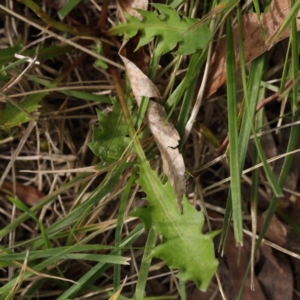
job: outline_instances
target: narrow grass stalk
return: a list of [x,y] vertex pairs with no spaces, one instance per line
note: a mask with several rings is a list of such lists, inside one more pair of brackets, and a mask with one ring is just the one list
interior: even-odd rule
[[16,198],[12,197],[8,197],[8,198],[12,203],[14,205],[19,209],[24,212],[28,213],[32,219],[36,222],[40,229],[41,233],[44,243],[45,248],[47,249],[51,247],[51,244],[47,235],[45,231],[45,229],[42,222],[41,223],[38,219],[30,210],[22,201]]
[[285,87],[285,86],[287,79],[288,72],[289,68],[288,69],[289,61],[290,57],[289,56],[291,44],[291,40],[289,40],[289,42],[288,47],[286,51],[286,55],[283,69],[280,83],[280,87],[279,90],[280,94],[283,94],[286,88]]
[[[111,170],[103,181],[86,201],[82,203],[67,215],[52,225],[48,228],[47,228],[46,232],[49,238],[56,236],[58,232],[60,232],[77,221],[87,209],[98,203],[112,190],[118,181],[123,171],[124,171],[125,163],[123,162],[122,164]],[[32,247],[39,247],[41,244],[41,240],[36,240]]]
[[[96,279],[100,277],[107,268],[111,266],[109,265],[111,264],[99,263],[92,268],[83,276],[77,281],[77,284],[72,285],[64,294],[60,296],[57,300],[65,300],[70,299],[70,295],[73,298],[77,296],[79,292],[83,289],[88,285],[92,284]],[[133,243],[140,235],[144,230],[143,225],[139,224],[135,229],[131,231],[121,244],[119,248],[123,248],[127,247]],[[119,249],[116,249],[111,252],[112,255],[117,255],[115,254],[119,252]]]
[[238,133],[237,118],[236,77],[235,55],[232,29],[230,15],[227,16],[226,31],[227,50],[226,57],[226,66],[227,88],[227,96],[228,118],[229,144],[230,144],[229,153],[229,157],[231,181],[230,189],[231,193],[233,216],[233,220],[235,240],[237,245],[243,245],[242,218],[241,195],[241,182],[240,165],[238,147]]
[[[58,262],[57,261],[66,255],[71,253],[76,252],[80,249],[91,249],[96,250],[106,246],[102,245],[86,245],[81,245],[89,240],[89,239],[99,235],[98,231],[90,236],[88,236],[77,243],[71,246],[63,247],[48,249],[45,254],[45,250],[41,251],[36,251],[33,253],[34,257],[39,258],[48,258],[37,264],[32,268],[32,272],[28,271],[27,270],[24,276],[24,280],[30,277],[36,272],[40,272],[44,270],[49,266],[54,265]],[[12,287],[16,282],[17,278],[13,278],[6,284],[0,288],[0,300],[4,299]],[[136,230],[133,230],[123,242],[121,246],[124,247],[131,243],[133,238],[138,238],[133,234],[136,234]],[[14,258],[16,254],[18,259],[18,253],[12,253],[10,256]],[[114,249],[111,254],[113,255],[120,249]],[[25,254],[20,254],[21,258],[23,258]],[[139,230],[142,229],[138,226]],[[107,264],[106,262],[103,264]]]
[[[122,241],[122,231],[124,219],[124,215],[126,207],[126,205],[132,186],[136,178],[136,173],[137,169],[136,167],[134,171],[133,171],[131,176],[127,183],[126,187],[122,196],[121,200],[118,214],[117,221],[115,236],[115,245],[118,249]],[[115,265],[114,268],[114,292],[118,291],[121,285],[120,280],[121,282],[121,266],[119,265]],[[120,251],[115,254],[117,255],[121,255],[121,251]]]
[[260,12],[259,1],[257,0],[253,0],[253,4],[255,11],[256,15],[257,15],[261,30],[261,32],[264,38],[265,41],[266,39],[266,37],[265,33],[261,20],[261,16]]
[[[255,247],[256,240],[257,222],[257,204],[258,200],[259,180],[259,169],[255,169],[252,173],[252,179],[250,204],[251,212],[251,223],[252,231],[251,254],[251,289],[254,290],[254,269]],[[256,122],[256,128],[263,128],[262,127],[263,123],[264,109],[262,109],[258,112]],[[254,165],[259,163],[259,158],[258,153],[256,148],[254,147],[253,163]],[[265,95],[264,94],[264,89],[261,89],[261,96]],[[258,137],[258,141],[260,142],[260,137]],[[261,129],[260,130],[257,132],[261,132]]]
[[[204,96],[206,83],[208,79],[208,73],[209,69],[212,50],[213,41],[211,41],[208,46],[207,57],[205,68],[203,76],[201,85],[196,98],[195,104],[192,110],[191,115],[185,127],[185,131],[184,135],[182,139],[182,143],[185,143],[187,140],[193,126],[202,103],[203,98]],[[213,18],[210,24],[210,30],[213,32],[215,29],[215,18]]]
[[[292,59],[291,63],[292,73],[292,77],[295,82],[293,87],[291,96],[292,118],[292,122],[296,122],[299,118],[299,110],[297,107],[298,103],[298,81],[296,81],[298,77],[299,67],[298,49],[297,38],[297,29],[295,17],[292,21],[291,43],[292,45]],[[257,251],[260,245],[267,230],[271,220],[276,210],[277,205],[280,198],[274,195],[272,199],[266,215],[265,220],[263,224],[258,238],[255,247],[255,252]],[[293,155],[289,155],[285,157],[281,172],[279,176],[278,183],[281,188],[283,187],[285,182],[293,160]],[[296,147],[298,137],[299,129],[299,125],[293,125],[291,129],[288,146],[287,147],[287,152],[293,151]],[[245,275],[243,282],[238,295],[237,299],[241,299],[243,290],[246,280],[247,275],[250,269],[250,264],[249,262]]]
[[176,106],[184,93],[186,88],[190,82],[195,77],[197,77],[200,72],[201,68],[205,61],[206,57],[206,52],[200,53],[202,52],[196,52],[191,57],[187,72],[183,80],[182,81],[174,91],[166,102],[165,105],[166,108],[169,109],[173,106]]
[[137,299],[142,299],[144,296],[150,266],[152,261],[149,256],[150,256],[151,252],[155,246],[156,244],[157,238],[157,234],[153,228],[150,228],[148,234],[147,241],[145,247],[141,264],[139,271],[136,287],[135,291],[135,295],[134,298]]
[[81,0],[72,0],[68,1],[58,12],[58,16],[59,14],[60,18],[64,18],[65,17],[79,4]]
[[[266,55],[264,54],[257,58],[252,64],[248,86],[248,90],[251,90],[250,101],[249,105],[246,109],[247,111],[244,110],[240,132],[239,137],[239,147],[240,171],[242,175],[243,168],[245,161],[249,143],[251,131],[251,127],[248,123],[252,122],[255,111],[257,101],[259,93],[260,85],[261,80],[264,72],[265,61]],[[228,230],[231,218],[232,203],[231,196],[231,192],[229,192],[226,207],[221,237],[219,247],[219,251],[224,252],[224,248],[226,239],[227,230]]]
[[[298,121],[299,117],[299,113],[298,104],[299,104],[298,97],[298,91],[299,85],[298,81],[299,65],[298,49],[297,34],[297,29],[296,20],[297,19],[293,18],[292,23],[291,41],[292,47],[292,60],[291,62],[292,76],[294,83],[291,95],[292,118],[292,122]],[[272,217],[276,210],[279,198],[274,195],[270,205],[258,239],[256,245],[256,250],[257,250],[265,234]],[[285,157],[284,161],[278,181],[281,189],[284,185],[293,160],[293,155],[289,155]],[[290,136],[286,152],[292,152],[296,147],[299,131],[299,125],[295,125],[291,127]]]
[[[198,78],[194,77],[189,83],[187,87],[180,110],[179,117],[178,115],[177,128],[178,132],[181,138],[183,137],[185,129],[185,126],[188,120],[190,109],[192,105],[193,100],[194,96],[194,92],[197,85]],[[172,107],[176,107],[175,105]]]
[[[165,98],[169,98],[172,93],[174,89],[175,82],[177,77],[177,73],[180,65],[182,61],[182,55],[180,55],[175,58],[175,65],[173,70],[172,73],[171,77],[166,90],[163,95],[163,99]],[[174,111],[175,107],[173,106],[169,114],[168,118],[168,120],[170,116]],[[154,52],[155,54],[155,51]]]
[[183,280],[179,279],[179,288],[180,296],[181,300],[186,300],[186,295],[185,282]]
[[[36,213],[37,212],[56,198],[56,197],[67,189],[72,187],[80,183],[90,179],[96,175],[93,175],[89,177],[88,177],[83,173],[76,177],[71,181],[61,187],[50,195],[43,197],[36,205],[29,209],[32,213]],[[31,217],[28,213],[23,213],[12,222],[0,231],[0,239],[7,235],[10,232],[15,229],[28,219]]]
[[243,40],[242,25],[240,7],[238,4],[238,22],[239,36],[240,54],[241,66],[242,78],[243,88],[245,92],[244,97],[245,97],[246,111],[249,115],[250,123],[250,127],[251,127],[255,143],[255,146],[258,152],[259,157],[261,161],[263,164],[264,170],[268,179],[269,182],[275,195],[278,197],[282,196],[282,190],[279,186],[276,180],[274,175],[271,170],[269,165],[266,159],[262,148],[257,137],[253,122],[250,118],[251,116],[249,110],[250,105],[249,96],[249,92],[247,87],[246,78],[245,61],[244,57]]

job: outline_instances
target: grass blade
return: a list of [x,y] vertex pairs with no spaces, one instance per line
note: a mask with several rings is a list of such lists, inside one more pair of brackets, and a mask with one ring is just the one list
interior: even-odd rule
[[139,299],[144,297],[145,290],[148,277],[148,274],[150,266],[152,261],[151,257],[151,253],[154,248],[156,244],[158,234],[154,231],[156,230],[150,228],[148,235],[146,244],[143,255],[138,277],[135,292],[135,299]]
[[238,141],[238,123],[237,118],[236,77],[235,52],[234,49],[232,28],[230,16],[227,16],[226,31],[227,46],[226,63],[227,89],[228,120],[229,148],[229,157],[231,181],[230,189],[231,193],[233,217],[234,230],[235,240],[237,245],[243,245],[242,218],[241,195],[241,180]]
[[[133,171],[133,172],[129,180],[128,179],[127,185],[121,199],[118,215],[117,220],[116,230],[115,237],[115,247],[119,247],[122,241],[122,231],[124,219],[124,215],[126,207],[126,203],[130,193],[133,184],[135,180],[137,168]],[[121,269],[119,265],[115,265],[114,268],[114,292],[116,292],[120,289],[121,283],[120,285],[121,277]],[[117,255],[121,255],[121,249],[120,251],[115,254]]]
[[246,75],[245,64],[243,44],[242,33],[242,26],[241,17],[240,6],[238,6],[238,22],[239,36],[240,52],[241,66],[242,76],[243,88],[245,92],[244,97],[245,97],[245,101],[246,111],[249,115],[249,122],[250,126],[249,126],[252,130],[254,138],[256,148],[260,159],[263,164],[264,170],[265,172],[271,187],[275,195],[278,197],[282,196],[282,189],[278,184],[274,175],[271,170],[269,165],[266,159],[262,148],[257,137],[253,122],[251,118],[249,107],[250,109],[250,105],[249,94],[250,88],[248,91],[246,80]]

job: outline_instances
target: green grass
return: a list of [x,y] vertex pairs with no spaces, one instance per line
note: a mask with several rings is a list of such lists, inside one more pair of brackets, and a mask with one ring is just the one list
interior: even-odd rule
[[[275,213],[299,235],[299,224],[279,205],[292,164],[293,155],[285,155],[280,174],[275,174],[262,135],[280,119],[285,123],[296,123],[299,118],[298,92],[299,66],[298,36],[295,16],[299,5],[295,4],[269,42],[275,44],[277,52],[264,53],[250,62],[246,60],[242,28],[243,13],[237,1],[205,1],[203,7],[196,2],[172,1],[169,6],[154,3],[149,11],[140,11],[143,21],[126,14],[120,25],[114,6],[105,0],[100,9],[93,2],[71,1],[63,7],[50,8],[46,1],[40,8],[33,0],[23,0],[15,10],[0,5],[0,15],[5,21],[6,30],[0,38],[5,49],[0,49],[0,165],[1,173],[0,184],[13,182],[11,190],[1,188],[0,269],[1,278],[0,299],[47,297],[60,300],[84,298],[115,299],[188,299],[195,288],[215,295],[227,281],[217,280],[219,263],[214,252],[218,249],[224,256],[228,236],[233,228],[235,244],[242,247],[246,238],[242,229],[251,228],[255,237],[257,217],[262,213],[263,204],[259,202],[261,189],[269,198],[267,213],[257,240],[253,236],[249,250],[249,263],[237,298],[241,299],[248,272],[255,276],[254,259]],[[226,42],[226,81],[209,99],[205,98],[212,72],[209,65],[222,41]],[[257,105],[263,99],[277,91],[289,101],[284,114],[278,112],[278,104],[274,102],[257,112]],[[182,196],[176,187],[177,170],[186,168],[187,192]],[[152,121],[156,114],[150,114],[152,100],[160,103],[167,113],[161,123]],[[298,125],[293,125],[290,130],[286,153],[297,151]],[[167,121],[173,124],[163,139],[175,136],[170,146],[165,146],[153,132],[158,128],[161,133],[168,129]],[[243,170],[253,167],[249,196],[245,191]],[[226,158],[210,164],[225,138],[228,133],[229,143],[222,145]],[[140,68],[133,73],[123,64],[118,51],[136,64]],[[27,184],[45,193],[32,207],[33,196],[28,193]],[[157,91],[144,91],[150,84],[141,80],[146,74],[163,97],[152,97]],[[283,62],[281,68],[270,77],[271,58]],[[292,26],[289,41],[276,44],[287,26]],[[261,29],[263,16],[258,1],[253,1],[253,9],[259,17]],[[180,169],[172,165],[182,153],[185,165]],[[23,25],[20,34],[8,33],[15,23]],[[237,17],[237,31],[232,27],[233,16]],[[239,54],[234,49],[235,41],[240,41]],[[121,50],[121,41],[125,38],[130,40]],[[291,78],[293,82],[287,92],[285,85]],[[14,53],[20,53],[25,58],[16,59]],[[39,29],[49,36],[39,36]],[[34,57],[39,64],[29,63]],[[156,284],[161,288],[157,291],[152,287]],[[195,16],[205,16],[199,21]],[[175,127],[180,137],[178,142]],[[216,219],[223,219],[221,225]]]

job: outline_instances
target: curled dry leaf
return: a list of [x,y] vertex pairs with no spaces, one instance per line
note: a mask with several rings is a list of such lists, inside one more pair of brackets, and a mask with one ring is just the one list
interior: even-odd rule
[[[180,209],[182,210],[181,204],[183,195],[185,194],[186,185],[185,176],[185,167],[183,158],[179,151],[178,147],[180,138],[178,133],[173,125],[167,121],[167,116],[164,107],[160,104],[150,100],[148,106],[146,114],[146,121],[152,133],[156,143],[161,153],[163,162],[163,169],[175,191],[177,203]],[[131,84],[132,90],[139,106],[141,105],[141,101],[143,96],[151,98],[160,98],[160,94],[156,87],[146,75],[131,61],[122,55],[124,47],[126,46],[126,42],[125,42],[119,53],[123,61]]]
[[[290,11],[290,1],[286,0],[272,0],[269,12],[260,14],[261,26],[256,14],[244,14],[242,20],[243,41],[245,61],[246,63],[250,62],[266,51],[269,50],[272,45],[286,38],[290,35],[290,28],[287,28],[280,36],[276,36],[283,21]],[[209,74],[209,81],[206,88],[205,97],[208,97],[214,93],[226,80],[226,66],[225,62],[226,50],[226,40],[224,37],[219,43],[216,51],[213,55]],[[237,71],[240,67],[239,42],[238,28],[237,23],[233,29],[234,42],[236,57],[236,65]],[[300,30],[300,12],[298,12],[297,19],[297,29]],[[264,31],[265,36],[264,38],[262,30]]]

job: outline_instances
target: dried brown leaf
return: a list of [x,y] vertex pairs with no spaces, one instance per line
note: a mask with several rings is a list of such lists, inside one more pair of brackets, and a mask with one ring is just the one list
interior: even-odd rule
[[291,300],[293,299],[293,277],[291,267],[286,257],[281,254],[277,254],[279,257],[279,259],[272,254],[272,251],[267,254],[266,259],[258,277],[267,299],[278,300],[280,299]]
[[[258,18],[256,14],[244,14],[242,20],[243,42],[245,61],[246,63],[250,62],[269,49],[271,45],[266,44],[266,40],[270,39],[280,26],[284,19],[290,11],[290,1],[284,0],[273,0],[270,9],[268,13],[262,13],[260,17],[262,28],[260,26]],[[208,97],[214,93],[226,80],[226,66],[225,62],[226,48],[226,40],[224,37],[219,43],[216,51],[213,55],[209,74],[209,81],[206,88],[205,97]],[[236,57],[236,63],[237,71],[240,67],[239,46],[238,27],[236,24],[233,29],[234,41]],[[290,27],[276,40],[276,43],[290,35]],[[300,19],[299,21],[300,11],[297,16],[297,27],[300,31]],[[266,37],[264,37],[261,29],[263,28]]]
[[[16,183],[15,186],[16,192],[16,196],[27,205],[32,206],[38,202],[43,196],[45,196],[42,192],[31,186],[26,186],[22,184]],[[2,189],[8,191],[12,193],[14,192],[14,186],[13,182],[5,181],[2,186]],[[5,194],[5,191],[3,191],[3,194]]]
[[[288,231],[289,233],[288,227],[284,224],[274,215],[272,218],[265,235],[266,238],[274,243],[275,243],[280,246],[284,246],[286,242]],[[257,227],[259,231],[261,227],[265,220],[266,215],[266,211],[258,218],[257,223]]]
[[[243,282],[250,258],[250,240],[246,238],[245,241],[245,246],[237,248],[235,245],[234,235],[232,229],[229,230],[225,249],[225,253],[227,260],[227,264],[229,268],[231,282],[232,282],[235,293],[237,295]],[[244,287],[241,299],[246,300],[259,299],[263,300],[266,299],[258,281],[255,275],[254,278],[254,282],[255,290],[251,290],[251,282],[250,277],[247,277]]]
[[[167,121],[167,116],[164,107],[160,104],[150,100],[148,106],[146,114],[146,120],[161,154],[163,162],[163,169],[175,191],[178,206],[182,209],[181,204],[182,198],[185,193],[186,184],[185,177],[185,167],[183,158],[179,151],[178,147],[180,138],[178,133],[173,125]],[[124,63],[131,86],[137,102],[140,107],[143,96],[151,98],[160,98],[159,91],[149,78],[131,61],[121,54],[123,50],[126,46],[126,42],[120,51],[120,55]]]
[[124,11],[131,15],[141,19],[141,15],[135,10],[138,9],[147,10],[148,6],[148,1],[146,0],[119,0],[118,2],[122,9]]

